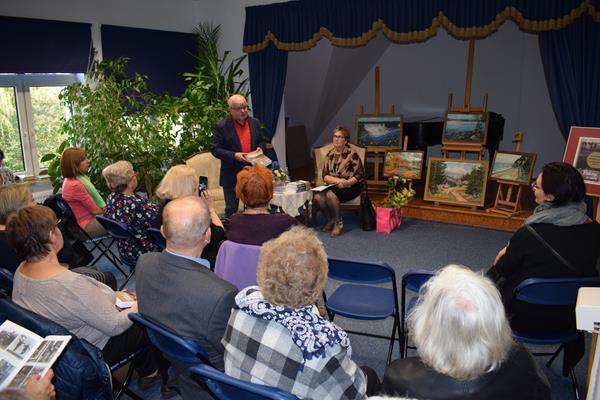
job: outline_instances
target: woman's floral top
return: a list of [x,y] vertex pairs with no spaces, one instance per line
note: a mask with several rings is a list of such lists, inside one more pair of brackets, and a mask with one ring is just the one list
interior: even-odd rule
[[113,192],[108,197],[105,209],[104,216],[114,220],[126,223],[133,231],[141,247],[132,240],[118,240],[117,244],[121,257],[125,260],[135,264],[139,256],[143,253],[159,250],[150,239],[146,232],[148,228],[152,227],[155,220],[158,214],[158,207],[137,195],[127,196],[120,192]]

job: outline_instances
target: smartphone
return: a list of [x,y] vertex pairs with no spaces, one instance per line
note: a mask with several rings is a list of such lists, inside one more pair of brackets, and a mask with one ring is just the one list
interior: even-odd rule
[[208,177],[204,176],[200,176],[199,179],[198,191],[199,195],[206,190],[207,190],[208,182]]

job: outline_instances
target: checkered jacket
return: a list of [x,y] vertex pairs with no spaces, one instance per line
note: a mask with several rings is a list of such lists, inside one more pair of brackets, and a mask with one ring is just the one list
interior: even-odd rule
[[230,317],[222,343],[225,348],[225,371],[228,375],[251,382],[280,388],[304,399],[327,400],[348,399],[346,400],[365,399],[366,379],[360,368],[350,359],[350,352],[338,345],[328,348],[325,356],[304,361],[301,351],[293,342],[288,330],[278,323],[264,320],[252,316],[234,308]]

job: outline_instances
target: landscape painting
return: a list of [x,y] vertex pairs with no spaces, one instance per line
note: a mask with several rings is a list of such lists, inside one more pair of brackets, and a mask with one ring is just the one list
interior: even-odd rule
[[401,144],[402,126],[402,116],[371,116],[359,115],[356,119],[357,145],[373,148],[378,148],[382,149],[395,148],[399,149]]
[[490,174],[490,179],[525,185],[530,185],[532,175],[537,155],[532,153],[519,153],[513,152],[497,151],[494,156]]
[[446,118],[442,140],[442,144],[485,144],[486,140],[489,116],[489,113],[470,113],[448,112]]
[[487,180],[488,168],[488,160],[457,160],[435,157],[431,157],[428,162],[428,166],[424,196],[424,200],[458,205],[471,206],[483,206],[485,201],[485,192]]
[[386,152],[384,162],[383,171],[383,175],[387,177],[398,176],[407,179],[422,179],[421,175],[424,152],[415,150],[416,151],[390,151]]

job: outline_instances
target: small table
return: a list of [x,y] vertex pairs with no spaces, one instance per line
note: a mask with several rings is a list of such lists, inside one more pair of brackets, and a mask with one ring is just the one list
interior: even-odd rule
[[275,192],[271,201],[271,205],[277,206],[280,211],[284,212],[293,217],[301,215],[298,209],[303,208],[303,214],[304,224],[308,226],[308,210],[309,204],[312,200],[312,191],[310,190],[300,192]]

